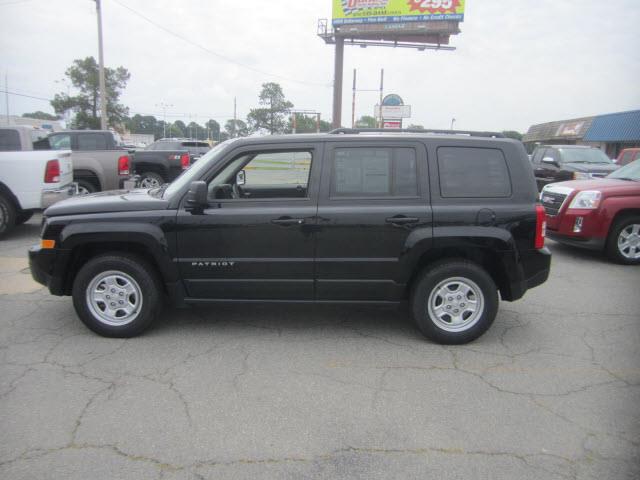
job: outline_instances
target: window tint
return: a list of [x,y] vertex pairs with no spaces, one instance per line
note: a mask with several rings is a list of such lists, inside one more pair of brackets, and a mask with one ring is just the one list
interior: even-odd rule
[[71,150],[71,144],[70,135],[66,134],[61,134],[59,135],[53,135],[49,137],[49,142],[52,150]]
[[[289,151],[287,152],[267,152],[246,154],[236,158],[219,173],[209,184],[209,199],[241,199],[252,200],[270,198],[304,198],[308,196],[308,185],[313,153],[309,151]],[[245,173],[245,185],[236,185],[237,173],[243,169]]]
[[337,148],[334,155],[331,193],[332,197],[378,197],[391,196],[408,197],[417,196],[417,163],[415,150],[410,148]]
[[512,191],[510,179],[505,158],[501,150],[485,148],[451,147],[439,147],[438,152],[438,164],[440,176],[440,189],[443,197],[474,198],[509,197]]
[[622,156],[621,160],[620,161],[620,165],[625,165],[628,163],[630,163],[636,153],[633,151],[626,151]]
[[560,157],[559,152],[555,149],[551,148],[547,148],[544,153],[543,158],[550,158],[559,163],[560,161]]
[[107,150],[107,143],[105,135],[97,133],[93,133],[91,134],[80,134],[77,136],[78,142],[78,150],[90,150]]
[[20,138],[17,130],[11,129],[0,129],[0,151],[17,151],[21,150]]
[[532,162],[537,163],[541,163],[543,156],[544,150],[546,149],[542,148],[537,148],[534,153],[532,160]]

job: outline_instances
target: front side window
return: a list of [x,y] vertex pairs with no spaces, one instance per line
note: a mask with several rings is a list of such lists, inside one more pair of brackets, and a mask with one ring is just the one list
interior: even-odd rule
[[303,151],[269,152],[254,152],[238,156],[219,173],[209,184],[209,196],[210,200],[231,199],[255,200],[266,199],[291,198],[307,198],[309,178],[312,161],[312,151]]
[[510,178],[504,154],[501,150],[490,148],[450,147],[439,147],[437,156],[440,179],[441,196],[447,198],[495,198],[511,196],[512,190]]
[[49,142],[52,150],[71,150],[71,140],[70,135],[66,134],[61,134],[59,135],[53,135],[49,137]]
[[357,147],[353,148],[336,148],[334,154],[331,187],[331,198],[348,197],[373,198],[394,196],[399,197],[414,197],[418,195],[417,178],[417,162],[416,153],[413,148],[380,148]]

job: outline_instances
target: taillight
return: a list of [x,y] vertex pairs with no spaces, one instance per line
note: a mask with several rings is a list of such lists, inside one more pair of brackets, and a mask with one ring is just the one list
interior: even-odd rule
[[189,168],[190,166],[190,157],[188,153],[184,153],[186,154],[182,154],[180,158],[181,164],[182,169],[185,170]]
[[56,183],[60,181],[60,166],[59,162],[56,158],[55,160],[49,160],[46,165],[44,179],[44,183]]
[[118,160],[118,174],[121,175],[129,175],[130,173],[130,164],[129,160],[130,160],[128,156],[121,156]]
[[541,205],[536,205],[536,228],[535,241],[534,248],[538,249],[542,249],[545,243],[546,229],[546,215],[544,207]]

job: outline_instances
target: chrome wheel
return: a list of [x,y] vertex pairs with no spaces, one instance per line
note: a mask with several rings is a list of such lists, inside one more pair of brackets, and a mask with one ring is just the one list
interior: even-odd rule
[[161,186],[161,182],[157,179],[153,177],[143,177],[140,181],[140,187],[146,189],[156,188]]
[[129,275],[120,271],[107,271],[99,274],[93,278],[86,290],[86,300],[88,308],[96,319],[102,323],[111,326],[121,326],[126,325],[134,321],[141,311],[143,299],[140,287],[136,281]]
[[81,185],[78,185],[78,189],[77,190],[79,195],[83,196],[91,194],[93,192],[91,192],[85,187]]
[[618,250],[623,257],[630,260],[635,260],[640,259],[640,224],[629,224],[621,230],[618,236],[617,243]]
[[479,286],[470,279],[461,277],[453,277],[440,282],[432,291],[428,300],[428,314],[437,327],[448,332],[459,332],[467,330],[474,326],[480,319],[484,310],[484,296]]

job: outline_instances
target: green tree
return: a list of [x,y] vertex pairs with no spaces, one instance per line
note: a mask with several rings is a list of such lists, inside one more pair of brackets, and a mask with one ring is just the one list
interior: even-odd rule
[[[88,57],[74,60],[73,65],[66,70],[65,74],[77,91],[77,95],[71,96],[65,93],[57,93],[51,103],[56,114],[62,115],[66,110],[72,110],[76,113],[72,124],[77,128],[100,128],[100,97],[98,65],[94,57]],[[108,125],[114,127],[121,125],[127,119],[128,109],[118,101],[130,78],[130,73],[123,66],[113,69],[105,67],[106,100],[107,104]]]
[[288,112],[294,105],[285,98],[281,85],[276,83],[271,82],[262,84],[262,90],[259,96],[259,103],[261,107],[251,110],[247,118],[250,126],[253,131],[267,130],[272,134],[285,133],[288,122]]
[[502,133],[505,137],[510,138],[517,140],[522,141],[524,135],[516,131],[503,131]]
[[217,141],[219,139],[220,135],[220,129],[221,131],[220,125],[216,120],[210,119],[207,123],[206,121],[205,127],[208,129],[212,139]]
[[29,118],[43,120],[47,120],[54,121],[59,119],[60,117],[45,112],[39,111],[38,111],[30,113],[26,113],[21,116],[24,118]]
[[[136,134],[156,134],[158,127],[158,123],[157,119],[153,115],[145,116],[138,114],[136,114],[125,122],[126,127],[129,132]],[[160,133],[162,134],[162,130]]]
[[234,127],[234,120],[231,119],[226,122],[225,127],[225,131],[228,137],[228,138],[243,137],[249,135],[249,129],[247,125],[244,121],[240,120],[235,120],[235,128]]
[[[299,113],[296,113],[296,133],[317,133],[317,117],[314,115],[310,116]],[[333,129],[330,122],[320,120],[320,132],[327,132]],[[286,129],[286,133],[292,133],[293,129],[292,118],[290,118],[288,125]]]
[[364,115],[366,116],[359,117],[361,118],[356,121],[356,127],[361,128],[376,128],[378,127],[378,123],[377,119],[372,116]]

